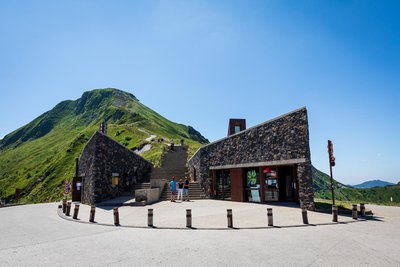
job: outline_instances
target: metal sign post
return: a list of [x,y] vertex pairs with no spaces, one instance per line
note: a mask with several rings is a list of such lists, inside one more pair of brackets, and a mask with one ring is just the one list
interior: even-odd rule
[[333,180],[332,167],[335,166],[335,157],[333,155],[333,144],[331,140],[328,140],[328,145],[329,163],[330,169],[331,185],[332,201],[332,205],[335,205],[334,189]]

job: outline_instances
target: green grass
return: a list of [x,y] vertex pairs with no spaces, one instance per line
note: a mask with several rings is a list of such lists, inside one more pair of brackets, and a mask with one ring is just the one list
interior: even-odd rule
[[[14,200],[13,196],[16,188],[24,189],[19,203],[31,203],[35,199],[39,202],[46,202],[61,199],[63,190],[63,183],[65,179],[72,180],[75,170],[75,158],[79,157],[85,145],[95,131],[99,129],[100,122],[107,116],[109,122],[108,135],[131,150],[148,143],[145,139],[152,135],[165,140],[174,139],[177,144],[181,138],[189,145],[189,154],[197,150],[201,145],[198,140],[204,140],[203,136],[188,133],[188,126],[171,122],[142,104],[132,95],[116,89],[97,89],[89,92],[85,92],[81,98],[75,101],[63,101],[50,111],[45,113],[25,126],[11,133],[0,140],[0,198],[4,198],[9,202]],[[164,145],[153,141],[151,150],[142,154],[143,157],[151,162],[156,166],[160,166],[164,152]]]
[[[342,184],[334,180],[334,187],[335,199],[339,201],[346,201],[356,203],[362,202],[367,203],[385,205],[400,205],[400,186],[398,185],[370,188],[363,189],[359,188],[353,188]],[[327,200],[332,199],[332,196],[330,186],[330,177],[326,174],[321,172],[313,167],[314,195],[316,199]],[[389,201],[392,197],[393,202]]]

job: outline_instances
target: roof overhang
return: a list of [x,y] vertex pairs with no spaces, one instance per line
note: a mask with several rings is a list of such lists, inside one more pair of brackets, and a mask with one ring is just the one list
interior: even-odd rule
[[210,166],[209,169],[212,170],[226,169],[241,168],[254,167],[269,166],[290,165],[298,164],[307,162],[307,158],[302,158],[298,159],[280,160],[273,161],[257,162],[248,163],[232,164],[226,165]]

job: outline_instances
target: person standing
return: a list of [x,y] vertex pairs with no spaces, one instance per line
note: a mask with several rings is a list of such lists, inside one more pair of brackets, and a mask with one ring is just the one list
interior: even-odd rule
[[189,181],[187,177],[185,177],[185,179],[183,189],[183,201],[190,201],[189,198]]
[[181,199],[179,200],[183,201],[183,190],[184,184],[182,180],[183,179],[180,179],[178,185],[178,195],[177,200]]
[[171,202],[175,202],[176,192],[177,192],[176,189],[176,184],[175,177],[173,176],[171,181],[170,181],[169,185],[171,192]]

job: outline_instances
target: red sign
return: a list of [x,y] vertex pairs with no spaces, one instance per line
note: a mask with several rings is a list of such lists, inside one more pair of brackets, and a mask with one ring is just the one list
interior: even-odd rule
[[67,196],[69,194],[70,190],[70,182],[67,180],[65,180],[64,183],[64,196]]
[[333,144],[331,140],[328,140],[328,151],[329,155],[330,163],[331,166],[335,166],[335,158],[333,154]]

